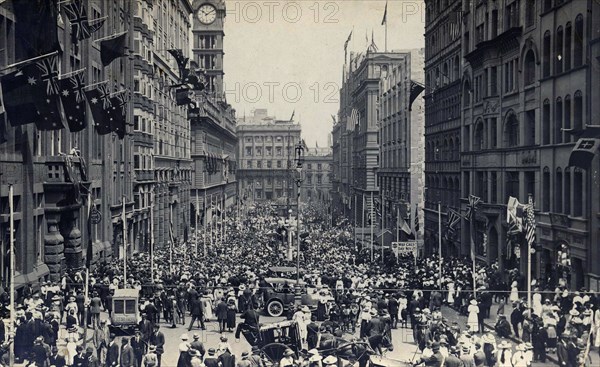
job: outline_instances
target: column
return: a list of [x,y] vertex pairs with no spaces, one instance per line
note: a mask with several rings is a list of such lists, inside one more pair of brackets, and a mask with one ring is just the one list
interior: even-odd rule
[[77,219],[74,211],[62,213],[62,221],[64,226],[61,232],[64,238],[64,254],[67,268],[79,268],[83,265],[82,258],[83,251],[81,244],[81,232],[77,226]]
[[64,264],[65,264],[64,257],[64,238],[59,231],[58,222],[58,218],[54,215],[46,214],[48,230],[47,234],[44,237],[44,261],[48,267],[50,272],[50,280],[53,282],[58,282],[65,269]]

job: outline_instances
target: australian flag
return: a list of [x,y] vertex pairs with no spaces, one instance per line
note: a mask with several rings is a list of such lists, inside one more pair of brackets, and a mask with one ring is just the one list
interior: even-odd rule
[[111,133],[111,115],[110,113],[112,106],[110,99],[110,95],[105,84],[102,84],[89,91],[85,92],[92,114],[94,121],[94,127],[99,135],[105,135]]
[[127,105],[128,95],[126,90],[118,92],[115,96],[110,98],[111,105],[110,118],[110,123],[111,131],[115,132],[120,139],[124,138],[126,134],[126,127]]
[[79,132],[86,128],[87,124],[85,118],[86,107],[85,102],[85,93],[83,89],[85,86],[83,70],[84,69],[77,71],[69,77],[65,78],[59,80],[60,94],[66,118],[67,123],[71,132]]

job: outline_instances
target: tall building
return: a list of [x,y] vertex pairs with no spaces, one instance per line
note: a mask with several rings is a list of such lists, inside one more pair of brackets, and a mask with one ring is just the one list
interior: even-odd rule
[[223,57],[224,25],[226,13],[225,2],[221,0],[194,0],[192,4],[193,11],[192,32],[192,59],[206,74],[206,90],[195,92],[193,100],[198,108],[198,114],[191,119],[191,155],[193,162],[193,173],[190,217],[197,226],[206,226],[218,220],[217,209],[234,205],[237,201],[237,144],[235,110],[226,101],[223,94]]
[[[67,268],[74,269],[86,265],[87,254],[91,254],[91,264],[110,260],[112,256],[123,256],[123,224],[121,220],[124,206],[128,220],[128,239],[134,233],[130,225],[134,210],[132,152],[132,137],[127,133],[122,141],[113,134],[99,136],[96,132],[91,114],[86,113],[87,129],[72,133],[68,127],[61,130],[41,131],[33,124],[16,127],[7,124],[4,142],[0,143],[0,244],[2,254],[7,254],[9,243],[9,208],[7,200],[9,185],[13,185],[15,209],[15,267],[17,287],[42,280],[58,281]],[[108,92],[133,89],[133,64],[128,56],[116,59],[107,67],[102,67],[99,44],[94,40],[127,31],[128,49],[132,48],[133,32],[131,2],[114,1],[82,2],[91,20],[107,17],[105,24],[88,39],[73,43],[69,24],[64,7],[57,23],[60,46],[63,51],[59,64],[61,77],[71,72],[80,71],[84,77],[86,85],[105,82]],[[24,43],[15,41],[16,21],[11,2],[5,2],[0,7],[0,67],[27,59],[23,50]],[[86,195],[79,192],[89,190],[93,205],[99,213],[99,223],[88,226]],[[2,255],[2,280],[8,280],[6,258]],[[127,124],[132,124],[133,104],[127,103]]]
[[[441,203],[443,229],[446,224],[448,209],[459,211],[460,207],[461,189],[461,167],[460,163],[461,131],[461,97],[462,67],[461,35],[463,7],[463,0],[448,0],[442,1],[426,0],[425,35],[425,185],[424,228],[425,253],[437,252],[439,240],[438,221],[438,203]],[[450,233],[446,238],[442,233],[443,247],[443,255],[459,255],[461,250],[460,229],[458,225],[454,234]],[[464,38],[468,38],[468,31]]]
[[268,115],[266,109],[255,109],[252,115],[238,121],[237,134],[239,140],[238,149],[239,165],[238,169],[239,181],[239,192],[244,201],[253,201],[257,202],[275,200],[282,212],[294,206],[296,201],[295,191],[296,193],[295,148],[300,141],[301,128],[300,124],[285,120],[278,120]]
[[[600,5],[594,2],[572,1],[539,1],[529,0],[478,4],[464,3],[464,26],[462,33],[464,59],[461,108],[463,112],[461,134],[462,198],[472,194],[482,198],[474,223],[462,222],[463,255],[469,252],[468,244],[473,233],[477,261],[489,263],[498,261],[500,268],[519,267],[524,273],[527,268],[526,242],[523,235],[509,236],[506,221],[506,204],[510,195],[527,204],[530,194],[535,202],[537,227],[536,252],[532,256],[532,277],[556,282],[564,275],[576,289],[585,286],[597,290],[600,271],[596,241],[598,234],[598,180],[592,178],[593,168],[588,171],[569,165],[569,156],[576,140],[567,132],[585,129],[587,124],[594,124],[592,91],[598,87],[592,84],[598,73],[598,61],[591,58],[592,39],[600,32]],[[464,213],[469,202],[463,198],[461,205]],[[595,166],[599,156],[596,151]]]
[[378,173],[379,199],[383,206],[384,228],[388,229],[400,236],[398,214],[414,230],[414,219],[409,221],[417,209],[423,207],[423,144],[424,115],[422,98],[417,98],[422,91],[423,75],[423,49],[401,52],[402,60],[390,70],[387,76],[382,76],[379,88],[379,107],[378,116],[379,120],[380,164]]
[[360,53],[356,54],[350,52],[350,64],[344,66],[343,82],[340,91],[340,107],[338,115],[339,123],[334,126],[334,136],[340,140],[334,143],[334,148],[339,147],[339,165],[340,178],[335,177],[336,196],[342,200],[333,206],[341,208],[352,219],[356,219],[358,224],[362,224],[363,213],[368,217],[371,212],[375,212],[373,204],[379,195],[379,186],[377,180],[379,165],[378,108],[379,102],[379,79],[386,76],[392,69],[404,61],[405,54],[393,52],[377,52],[375,44],[371,44],[364,54]]
[[135,176],[134,187],[135,213],[133,221],[134,234],[131,243],[133,250],[149,251],[151,224],[150,210],[154,210],[154,244],[156,248],[166,246],[170,240],[170,223],[173,223],[173,234],[177,243],[185,240],[189,236],[190,210],[190,190],[192,174],[192,163],[190,153],[190,125],[187,114],[187,106],[177,106],[173,97],[174,89],[170,86],[178,84],[179,74],[177,63],[168,50],[181,49],[184,56],[188,57],[191,4],[188,0],[156,2],[143,1],[136,4],[134,16],[134,62],[135,66],[134,87],[134,162]]

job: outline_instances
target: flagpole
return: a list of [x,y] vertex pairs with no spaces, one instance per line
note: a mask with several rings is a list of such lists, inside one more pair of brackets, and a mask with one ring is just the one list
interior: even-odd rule
[[382,264],[384,260],[384,241],[385,221],[385,211],[384,200],[385,202],[384,193],[382,189],[381,196],[381,214],[382,218],[381,223],[382,227],[381,236],[381,248]]
[[124,31],[117,33],[104,37],[94,40],[93,39],[93,43],[95,43],[109,39],[110,39],[114,38],[119,37],[127,33],[128,33],[127,29],[126,31]]
[[361,236],[361,243],[364,247],[365,237],[364,231],[365,225],[365,209],[366,203],[365,199],[364,192],[360,195],[362,195],[362,207],[361,205],[362,213],[362,217]]
[[204,208],[203,227],[203,250],[204,258],[206,258],[207,254],[207,245],[206,240],[207,228],[206,223],[208,218],[207,213],[208,207],[206,202],[207,198],[206,188],[205,187],[204,193],[203,210]]
[[5,66],[4,68],[0,69],[0,71],[4,71],[18,66],[23,65],[42,59],[46,58],[51,56],[58,55],[58,51],[55,51],[50,53],[38,56],[25,60]]
[[443,263],[442,256],[442,234],[441,205],[441,201],[438,201],[438,245],[439,267],[439,276],[440,284],[441,286],[442,272],[442,261]]
[[169,206],[170,212],[170,235],[171,233],[169,244],[170,242],[169,253],[169,265],[170,272],[171,276],[173,273],[173,249],[175,237],[174,238],[173,223],[173,206],[170,202]]
[[16,314],[15,291],[15,262],[14,239],[14,214],[13,185],[9,184],[9,235],[10,266],[10,307],[11,305],[10,314],[10,327],[11,333],[9,343],[10,343],[9,362],[10,367],[14,365],[14,346]]
[[197,191],[196,192],[196,207],[194,221],[194,252],[195,256],[197,256],[198,246],[198,226],[199,206],[199,199]]
[[399,224],[400,212],[400,208],[398,204],[397,207],[397,211],[396,209],[397,214],[396,227],[396,242],[399,242],[399,234],[400,228]]
[[375,220],[374,215],[373,191],[371,191],[370,196],[371,210],[370,235],[371,259],[371,263],[374,259],[374,251],[373,253],[374,247],[373,249],[374,243],[374,224]]
[[474,224],[476,216],[475,211],[475,206],[473,205],[470,216],[470,224],[469,222],[470,228],[470,249],[472,261],[472,270],[473,292],[473,297],[476,298],[476,270],[475,247],[475,243],[474,239],[475,231],[475,226]]
[[123,195],[122,210],[123,232],[123,274],[124,288],[127,281],[127,235],[126,212],[126,199],[125,195]]
[[[531,309],[532,305],[531,285],[532,280],[531,267],[532,267],[531,260],[531,241],[528,240],[526,235],[527,249],[527,307]],[[533,196],[530,192],[528,195],[529,199],[529,203],[530,207],[528,207],[528,211],[534,211],[533,204]],[[528,228],[532,224],[528,223]],[[529,218],[528,221],[529,222]],[[531,315],[531,311],[530,312]]]
[[357,208],[357,201],[356,194],[355,192],[353,196],[354,202],[354,207],[355,205],[354,212],[354,241],[355,257],[355,259],[358,254],[357,253],[358,246],[357,245],[357,215],[358,217]]
[[154,283],[154,207],[155,195],[154,190],[153,188],[151,195],[150,219],[150,262],[151,278],[151,282]]
[[102,81],[90,84],[82,88],[85,90],[88,90],[95,86],[108,83],[108,80],[104,80],[106,81]]

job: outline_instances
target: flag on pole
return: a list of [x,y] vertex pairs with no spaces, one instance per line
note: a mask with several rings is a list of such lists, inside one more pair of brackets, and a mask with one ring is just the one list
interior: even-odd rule
[[355,126],[359,124],[358,111],[357,109],[353,108],[350,115],[347,120],[347,130],[352,131],[354,131],[355,127]]
[[529,246],[533,247],[534,243],[536,240],[536,224],[535,219],[534,204],[532,195],[529,195],[527,210],[526,231],[525,236]]
[[84,91],[89,104],[92,114],[96,131],[100,135],[105,135],[111,133],[111,118],[112,104],[110,99],[110,95],[105,84],[101,84],[89,91]]
[[446,230],[444,237],[447,239],[449,238],[449,235],[454,233],[456,229],[457,224],[460,222],[461,216],[459,213],[452,209],[448,209],[448,214]]
[[172,210],[171,211],[169,218],[169,236],[171,243],[172,246],[175,245],[175,237],[173,225]]
[[125,56],[126,43],[127,37],[127,32],[122,32],[122,33],[106,39],[100,41],[101,55],[101,59],[103,66],[107,66],[113,61],[118,58]]
[[110,97],[111,107],[109,116],[110,124],[111,131],[116,133],[121,140],[125,137],[126,133],[126,123],[127,109],[128,95],[127,90],[123,90],[118,92],[112,97]]
[[523,231],[523,219],[525,212],[525,206],[519,203],[518,199],[511,196],[509,199],[507,206],[507,223],[509,224],[509,228],[507,232],[508,235],[515,235]]
[[469,195],[469,203],[467,207],[467,212],[465,216],[466,220],[471,220],[474,215],[477,208],[477,207],[482,200],[478,197],[473,195]]
[[290,122],[294,122],[293,121],[295,114],[295,110],[293,110],[293,112],[290,118]]
[[190,72],[186,67],[189,60],[189,58],[184,56],[182,49],[170,49],[168,50],[167,50],[175,59],[177,63],[179,72],[180,80],[180,81],[184,81],[187,77]]
[[388,4],[386,0],[386,2],[384,12],[384,13],[381,25],[385,25],[387,22],[387,8]]
[[58,13],[57,0],[12,0],[12,8],[15,19],[15,28],[14,32],[16,45],[20,48],[22,52],[18,52],[25,58],[33,58],[54,51],[60,51],[61,49],[58,39],[58,30],[57,21]]
[[352,32],[354,31],[351,31],[348,36],[346,42],[345,40],[344,49],[346,53],[347,48],[352,36]]
[[84,87],[85,87],[84,74],[84,69],[81,69],[70,76],[59,80],[58,82],[60,89],[60,96],[66,117],[67,123],[71,132],[77,132],[85,129],[87,125],[85,117],[86,109]]
[[419,225],[419,216],[418,205],[417,203],[415,207],[414,224],[414,232],[417,233],[418,233],[420,228]]
[[105,21],[105,19],[96,19],[91,21],[95,23],[92,26],[88,17],[85,5],[81,0],[74,0],[64,5],[65,12],[71,25],[71,35],[73,43],[77,43],[79,41],[90,38],[92,33],[101,28]]

